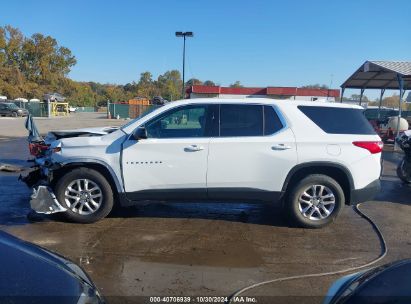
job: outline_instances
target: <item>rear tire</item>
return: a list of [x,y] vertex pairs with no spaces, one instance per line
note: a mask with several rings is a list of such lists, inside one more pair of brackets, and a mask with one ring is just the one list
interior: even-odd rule
[[340,185],[332,178],[326,175],[318,174],[313,174],[304,178],[293,186],[287,196],[286,201],[286,207],[289,216],[293,224],[300,227],[309,228],[321,228],[333,222],[337,217],[341,211],[345,201],[344,193]]
[[61,214],[65,218],[70,221],[81,223],[93,223],[107,216],[110,212],[112,210],[114,201],[112,188],[106,179],[102,174],[95,170],[87,168],[77,168],[65,174],[59,179],[54,188],[56,196],[61,205],[68,210]]
[[403,182],[407,184],[411,184],[411,174],[407,174],[406,165],[406,160],[404,159],[398,164],[397,169],[397,175]]

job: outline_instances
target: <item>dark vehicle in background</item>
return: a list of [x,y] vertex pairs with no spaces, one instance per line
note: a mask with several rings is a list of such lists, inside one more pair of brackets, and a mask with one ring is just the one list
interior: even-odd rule
[[151,100],[151,104],[154,105],[163,105],[169,102],[169,101],[160,96],[156,96]]
[[330,288],[323,304],[358,304],[393,303],[400,304],[411,303],[411,259],[399,261],[374,268],[370,270],[357,273],[343,277],[335,282]]
[[104,302],[97,289],[86,273],[77,265],[63,257],[30,243],[21,240],[0,230],[0,303],[17,304],[17,303],[46,304],[51,303],[70,304],[77,303],[100,304]]
[[28,110],[24,109],[19,107],[13,103],[9,102],[0,102],[0,116],[4,116],[19,117],[28,116],[29,113]]
[[66,99],[67,98],[62,95],[58,93],[46,93],[43,97],[43,101],[47,102],[48,100],[52,102],[65,102]]
[[411,130],[407,130],[409,131],[405,131],[403,135],[396,139],[396,141],[401,149],[404,151],[404,156],[400,163],[398,165],[397,170],[397,174],[400,179],[404,182],[408,184],[411,184]]

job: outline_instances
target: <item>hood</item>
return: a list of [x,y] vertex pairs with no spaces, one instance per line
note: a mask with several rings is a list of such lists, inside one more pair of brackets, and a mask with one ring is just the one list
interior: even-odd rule
[[45,297],[50,296],[80,296],[80,294],[89,288],[96,290],[94,285],[85,272],[77,265],[63,257],[30,243],[21,240],[1,231],[0,234],[0,249],[2,253],[0,258],[2,265],[0,272],[0,297],[7,296],[41,296]]
[[46,142],[63,138],[82,137],[98,136],[102,136],[108,134],[109,134],[119,129],[119,127],[111,126],[107,127],[98,127],[88,128],[69,130],[65,130],[51,131],[47,134],[46,138]]

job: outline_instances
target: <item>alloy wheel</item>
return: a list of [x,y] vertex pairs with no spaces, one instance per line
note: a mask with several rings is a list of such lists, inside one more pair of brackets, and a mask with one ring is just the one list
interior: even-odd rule
[[87,179],[76,179],[67,186],[64,194],[65,198],[65,202],[67,206],[72,212],[77,213],[81,215],[87,215],[91,214],[95,212],[101,207],[103,200],[103,194],[101,189],[96,183],[91,180]]
[[329,217],[332,213],[335,207],[336,201],[335,195],[331,189],[323,185],[311,185],[303,191],[298,200],[298,204],[299,210],[304,217],[314,221],[322,220]]

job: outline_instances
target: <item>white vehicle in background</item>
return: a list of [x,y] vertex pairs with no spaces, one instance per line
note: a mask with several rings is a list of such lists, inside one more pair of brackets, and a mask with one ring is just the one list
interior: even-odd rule
[[69,112],[72,113],[76,112],[77,111],[77,107],[69,106]]
[[95,222],[108,215],[115,204],[127,206],[143,201],[166,201],[170,200],[260,202],[281,203],[294,223],[300,226],[313,228],[322,227],[334,221],[345,204],[354,204],[372,199],[380,188],[381,157],[382,145],[380,138],[362,114],[363,108],[351,105],[333,103],[262,99],[196,99],[171,102],[119,128],[101,128],[56,132],[50,132],[45,140],[46,150],[36,161],[41,169],[26,178],[34,189],[31,205],[36,212],[50,213],[62,211],[69,220],[85,223]]

